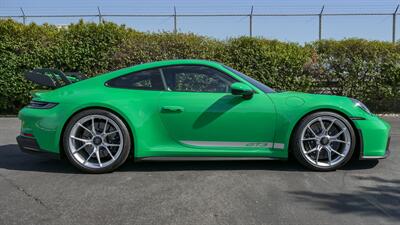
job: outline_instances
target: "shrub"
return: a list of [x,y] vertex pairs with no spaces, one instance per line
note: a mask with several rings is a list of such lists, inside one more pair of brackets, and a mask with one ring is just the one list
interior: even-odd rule
[[355,97],[368,103],[374,111],[400,111],[399,93],[400,75],[400,46],[386,42],[370,41],[358,39],[350,39],[339,41],[328,40],[306,44],[305,46],[260,38],[240,37],[222,41],[192,34],[152,33],[145,33],[111,23],[96,24],[80,22],[61,29],[47,24],[41,26],[33,24],[23,25],[12,20],[0,20],[0,114],[15,113],[30,100],[30,91],[36,88],[33,84],[25,80],[22,75],[24,71],[42,67],[58,68],[64,71],[77,71],[92,76],[113,70],[146,62],[170,59],[196,58],[219,61],[247,74],[277,89],[317,92],[324,92]]
[[311,70],[308,70],[317,81],[324,81],[331,85],[324,86],[331,86],[330,91],[332,94],[343,95],[357,98],[365,102],[375,111],[400,111],[400,45],[395,45],[387,42],[369,41],[358,39],[350,39],[341,41],[322,41],[311,44],[311,48],[315,49],[317,53],[317,57]]

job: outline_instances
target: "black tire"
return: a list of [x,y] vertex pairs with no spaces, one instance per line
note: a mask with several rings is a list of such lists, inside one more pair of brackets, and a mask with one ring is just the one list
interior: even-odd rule
[[[301,120],[296,128],[292,137],[291,143],[293,156],[295,157],[298,162],[307,168],[316,171],[332,171],[337,169],[343,166],[351,159],[354,152],[356,143],[356,139],[355,132],[352,126],[348,120],[342,116],[336,113],[327,111],[322,111],[308,115]],[[342,156],[340,161],[335,165],[330,166],[330,162],[327,166],[322,166],[318,165],[318,159],[315,165],[310,159],[305,156],[309,154],[304,153],[302,146],[302,138],[303,132],[309,124],[311,122],[319,118],[327,118],[327,117],[336,119],[336,121],[340,121],[343,126],[343,123],[349,132],[350,142],[351,143],[342,145],[349,145],[347,153],[343,158]],[[317,140],[314,144],[321,143],[321,139]],[[330,140],[328,144],[330,146]],[[323,125],[326,121],[322,123]],[[335,155],[338,157],[340,155]]]
[[[119,117],[112,113],[108,111],[99,109],[89,109],[78,113],[71,118],[68,123],[63,134],[63,145],[64,151],[70,163],[83,172],[96,174],[112,172],[123,164],[129,156],[131,147],[131,139],[130,134],[127,127],[123,121]],[[83,118],[92,115],[97,115],[105,117],[114,122],[119,128],[122,134],[123,139],[122,148],[119,155],[114,160],[111,164],[100,168],[91,168],[84,165],[75,158],[72,153],[69,139],[71,130],[78,121]]]

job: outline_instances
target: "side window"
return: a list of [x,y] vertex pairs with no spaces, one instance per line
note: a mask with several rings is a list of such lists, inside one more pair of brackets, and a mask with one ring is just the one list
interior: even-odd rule
[[115,78],[107,82],[107,85],[111,87],[124,88],[134,89],[149,90],[164,90],[164,88],[159,69],[153,69],[151,70],[146,70],[133,73]]
[[206,66],[186,65],[174,66],[166,67],[162,69],[163,74],[162,75],[165,79],[167,88],[171,91],[186,92],[204,92],[223,93],[230,92],[230,85],[235,82],[235,79],[215,69]]

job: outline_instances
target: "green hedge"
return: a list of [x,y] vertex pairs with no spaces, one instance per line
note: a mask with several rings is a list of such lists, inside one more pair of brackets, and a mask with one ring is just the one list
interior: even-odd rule
[[0,20],[0,114],[14,113],[30,100],[29,92],[36,87],[23,79],[22,75],[24,71],[40,67],[58,68],[64,71],[77,71],[92,76],[113,70],[150,61],[191,58],[215,60],[233,67],[277,89],[330,93],[355,97],[365,102],[376,112],[400,112],[400,106],[400,45],[383,42],[354,39],[339,41],[330,40],[310,43],[303,46],[296,44],[258,38],[243,37],[220,41],[192,34],[150,33],[144,33],[111,23],[97,24],[80,22],[61,29],[50,25],[23,25],[11,20]]

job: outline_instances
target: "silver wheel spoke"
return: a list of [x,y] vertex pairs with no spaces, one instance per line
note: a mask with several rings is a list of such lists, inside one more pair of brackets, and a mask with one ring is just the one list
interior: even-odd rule
[[94,135],[96,134],[95,127],[94,117],[91,118],[92,124],[92,131]]
[[348,129],[344,128],[342,130],[333,136],[331,137],[336,138],[338,137]]
[[89,145],[91,145],[91,143],[86,143],[84,144],[74,151],[71,153],[74,154],[81,150],[85,147]]
[[336,121],[336,119],[333,119],[330,124],[326,129],[326,132],[330,132],[329,131],[332,126]]
[[108,148],[107,146],[103,145],[103,146],[106,150],[113,160],[115,160],[114,156],[112,154]]
[[108,124],[108,120],[107,118],[104,126],[103,131],[102,133],[105,134],[106,133],[106,129]]
[[331,152],[328,148],[325,148],[328,156],[328,163],[330,167],[332,162],[332,157]]
[[70,136],[70,138],[76,140],[86,143],[90,141],[89,139],[84,139],[73,136]]
[[100,150],[99,147],[97,147],[96,152],[96,157],[100,167],[102,167],[102,165],[100,157],[99,150]]
[[93,136],[94,135],[93,132],[81,124],[79,123],[77,123],[78,125],[87,131]]
[[349,144],[350,142],[338,139],[332,139],[329,141],[334,142],[342,143]]
[[318,148],[316,147],[304,153],[309,154],[318,150]]
[[307,127],[310,131],[311,131],[314,136],[314,137],[318,137],[317,136],[310,126],[309,124]]
[[322,150],[318,149],[317,152],[317,154],[315,160],[316,165],[318,165],[318,163],[320,152]]
[[318,139],[314,137],[312,138],[302,138],[302,141],[307,141],[316,140]]
[[94,155],[96,151],[96,147],[94,147],[92,152],[87,158],[83,164],[86,164],[93,155]]
[[104,143],[105,146],[112,146],[110,147],[116,146],[120,146],[120,144],[116,144]]
[[324,134],[326,130],[323,122],[321,117],[319,117],[320,127],[321,125],[321,131],[322,129],[321,133]]
[[114,131],[106,133],[103,135],[104,137],[112,134],[120,132],[117,130],[115,131]]
[[342,157],[344,157],[346,156],[342,154],[333,149],[332,147],[328,146],[327,148],[332,152],[333,152],[338,155]]

